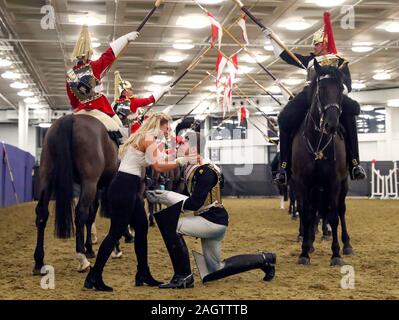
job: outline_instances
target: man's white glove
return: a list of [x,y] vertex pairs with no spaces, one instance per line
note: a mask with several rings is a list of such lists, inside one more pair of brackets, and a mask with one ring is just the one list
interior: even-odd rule
[[[271,45],[272,43],[274,53],[277,58],[278,56],[279,58],[280,54],[285,50],[273,39],[276,38],[281,41],[278,37],[278,36],[273,33],[273,30],[267,27],[265,27],[262,31],[265,35],[266,37],[270,39]],[[273,38],[272,36],[273,34]]]
[[118,57],[121,52],[128,44],[128,43],[133,41],[137,39],[139,35],[139,32],[134,31],[134,32],[129,33],[111,42],[110,47],[111,47],[113,51],[115,56]]
[[164,94],[172,89],[172,88],[169,84],[168,86],[162,87],[154,92],[153,95],[155,102],[157,102]]
[[182,123],[183,119],[181,117],[180,119],[173,121],[171,125],[171,130],[174,132],[179,124]]
[[265,27],[262,31],[265,35],[266,37],[270,38],[271,34],[273,33],[272,29],[268,28],[269,27]]
[[165,205],[169,207],[179,202],[184,201],[188,198],[187,196],[174,192],[170,191],[160,190],[152,190],[146,192],[146,196],[148,201],[152,203],[156,203]]

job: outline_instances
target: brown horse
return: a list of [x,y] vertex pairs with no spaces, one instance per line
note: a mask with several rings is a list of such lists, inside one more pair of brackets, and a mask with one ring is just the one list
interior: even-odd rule
[[[37,243],[34,255],[35,263],[33,274],[43,274],[44,258],[44,233],[49,214],[48,205],[53,196],[55,200],[55,235],[60,238],[70,238],[74,232],[72,220],[72,210],[75,209],[76,245],[77,258],[79,262],[78,271],[84,272],[90,265],[86,257],[94,257],[91,240],[91,226],[95,219],[96,211],[98,205],[97,192],[100,188],[106,189],[118,168],[118,149],[116,144],[110,137],[105,127],[100,121],[93,117],[85,115],[68,115],[59,119],[51,126],[46,135],[41,156],[40,167],[40,195],[36,210]],[[73,183],[78,183],[81,187],[80,197],[75,208],[73,204]],[[84,243],[84,229],[86,225],[87,239]],[[102,193],[106,195],[106,191]]]
[[337,228],[340,220],[342,229],[342,240],[344,244],[344,254],[352,254],[352,249],[346,227],[345,214],[345,200],[348,189],[348,171],[346,157],[345,141],[339,131],[339,120],[342,110],[343,88],[343,76],[340,70],[334,67],[322,67],[314,60],[316,75],[309,89],[311,106],[305,119],[293,142],[292,157],[292,181],[294,185],[300,219],[303,226],[303,234],[302,251],[298,260],[298,264],[310,264],[310,255],[315,237],[315,224],[317,210],[322,214],[322,218],[328,222],[332,229],[332,250],[331,265],[343,265],[344,262],[340,255],[340,246],[338,240]]

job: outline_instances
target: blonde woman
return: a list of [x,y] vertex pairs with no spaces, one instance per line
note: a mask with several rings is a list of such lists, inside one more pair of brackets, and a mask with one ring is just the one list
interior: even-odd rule
[[152,277],[148,264],[147,238],[148,224],[144,206],[138,195],[140,181],[143,177],[146,166],[151,166],[155,171],[164,172],[197,161],[188,157],[184,157],[168,162],[161,162],[159,153],[157,140],[170,132],[170,116],[162,113],[155,113],[147,119],[139,130],[122,145],[119,152],[121,160],[120,167],[109,188],[109,200],[111,212],[111,222],[108,234],[101,244],[94,267],[90,271],[85,280],[84,288],[100,291],[113,291],[113,289],[105,284],[102,279],[103,269],[114,247],[119,240],[129,224],[135,229],[135,249],[137,260],[137,270],[135,281],[135,286],[141,286],[145,283],[150,286],[157,286],[161,283]]

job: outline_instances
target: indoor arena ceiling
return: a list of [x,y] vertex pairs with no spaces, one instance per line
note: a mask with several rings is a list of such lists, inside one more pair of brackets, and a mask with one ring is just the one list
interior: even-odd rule
[[[87,13],[97,25],[90,26],[90,32],[98,46],[95,50],[98,54],[106,49],[111,39],[134,30],[153,6],[155,0],[54,0],[50,1],[32,0],[0,0],[0,21],[1,25],[0,62],[9,59],[14,63],[9,67],[1,67],[0,72],[13,71],[21,75],[19,82],[27,83],[29,87],[24,90],[31,90],[53,109],[69,109],[69,104],[65,90],[65,70],[71,66],[70,57],[81,28],[78,24]],[[395,0],[380,1],[374,0],[346,0],[339,6],[329,8],[332,15],[337,46],[341,55],[350,61],[353,80],[366,85],[362,90],[398,87],[399,71],[399,2]],[[210,44],[210,25],[200,29],[192,29],[179,25],[184,17],[194,14],[206,17],[193,1],[178,0],[172,1],[166,0],[143,29],[138,40],[130,45],[115,64],[104,82],[105,92],[113,99],[113,70],[119,70],[124,78],[133,81],[137,95],[146,95],[156,85],[150,81],[150,77],[156,75],[170,76],[172,80],[179,76],[196,56]],[[324,8],[315,4],[319,0],[243,0],[247,7],[279,36],[291,48],[300,53],[311,52],[311,37],[314,31],[321,27]],[[248,20],[247,25],[251,50],[259,54],[272,72],[294,90],[300,89],[305,76],[301,71],[274,58],[272,52],[268,50],[265,38],[257,26]],[[206,71],[215,69],[217,50],[213,48],[195,69],[180,82],[173,91],[161,100],[161,104],[172,104],[206,75]],[[221,1],[217,4],[203,5],[227,28],[242,14],[232,0]],[[10,88],[12,80],[0,77],[0,109],[16,109],[21,98],[17,93],[22,89]],[[274,83],[257,65],[249,62],[242,53],[239,57],[239,65],[265,87],[270,88]],[[55,29],[41,29],[42,6],[50,4],[54,7],[56,16]],[[354,5],[355,29],[341,29],[341,22],[346,13],[341,13],[342,5]],[[252,96],[259,96],[265,93],[244,76],[240,75],[238,84],[245,93]],[[208,93],[214,86],[214,81],[208,81],[185,100],[189,103]],[[289,23],[288,19],[300,19],[310,25],[304,30],[287,30]],[[222,50],[229,55],[239,49],[224,33]],[[187,50],[174,49],[173,45],[180,40],[191,40],[194,48]],[[183,61],[174,63],[164,61],[165,55],[182,56]],[[374,80],[375,72],[389,72],[390,79]],[[234,25],[231,30],[234,35],[241,37],[240,29]],[[351,47],[363,42],[358,50],[368,52],[354,52]]]

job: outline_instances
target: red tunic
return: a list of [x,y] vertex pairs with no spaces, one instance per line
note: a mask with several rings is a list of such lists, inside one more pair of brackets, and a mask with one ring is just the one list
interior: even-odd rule
[[[111,117],[113,117],[115,114],[107,98],[103,94],[95,100],[86,103],[82,103],[75,97],[67,82],[66,87],[67,93],[71,104],[72,110],[75,112],[85,109],[96,109],[105,113]],[[101,56],[98,60],[88,62],[91,66],[93,71],[93,75],[99,80],[101,80],[105,73],[105,72],[116,59],[116,58],[112,50],[112,48],[108,48]],[[74,66],[74,69],[80,68],[78,66]]]
[[[144,107],[149,105],[155,103],[155,99],[154,96],[152,96],[148,98],[130,98],[130,109],[133,113],[137,113],[138,108]],[[135,133],[140,127],[141,125],[137,118],[137,120],[131,126],[130,131],[131,129],[131,134]],[[149,118],[146,115],[144,119],[145,119]]]

